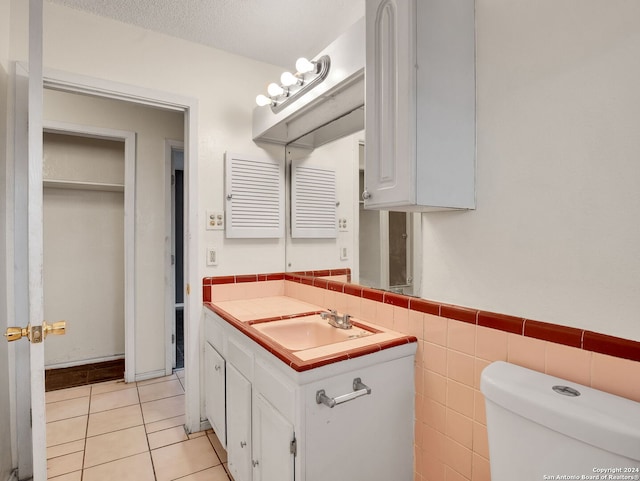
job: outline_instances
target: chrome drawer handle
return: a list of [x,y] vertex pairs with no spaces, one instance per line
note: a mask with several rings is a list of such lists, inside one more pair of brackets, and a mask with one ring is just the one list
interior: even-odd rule
[[355,378],[353,381],[353,392],[332,398],[327,396],[324,389],[317,391],[316,396],[316,403],[325,405],[332,408],[339,404],[347,402],[362,396],[371,394],[371,388],[362,383],[360,378]]

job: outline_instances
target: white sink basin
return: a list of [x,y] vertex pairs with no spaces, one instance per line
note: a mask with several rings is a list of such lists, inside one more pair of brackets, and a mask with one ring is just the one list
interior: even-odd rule
[[304,317],[274,321],[252,324],[252,327],[290,351],[298,351],[341,342],[347,340],[368,336],[375,333],[363,327],[354,326],[350,329],[341,329],[332,326],[318,315],[309,315]]

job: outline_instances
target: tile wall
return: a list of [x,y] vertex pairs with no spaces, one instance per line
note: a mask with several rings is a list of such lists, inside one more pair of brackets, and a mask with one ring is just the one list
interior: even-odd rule
[[327,308],[332,308],[418,338],[418,348],[415,364],[415,401],[416,413],[415,432],[414,481],[490,481],[490,474],[486,422],[483,397],[479,390],[480,372],[492,361],[503,360],[640,402],[640,383],[630,381],[640,379],[640,343],[567,327],[453,306],[445,305],[325,279],[314,279],[288,274],[273,274],[249,282],[236,282],[231,278],[206,278],[203,285],[205,301],[285,295]]

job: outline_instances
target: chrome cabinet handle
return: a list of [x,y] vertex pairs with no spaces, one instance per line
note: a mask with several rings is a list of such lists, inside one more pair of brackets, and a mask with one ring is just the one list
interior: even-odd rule
[[222,368],[221,367],[219,364],[216,364],[214,367],[215,370],[218,371]]
[[316,403],[325,405],[332,408],[339,404],[350,401],[362,396],[371,394],[371,388],[362,383],[360,378],[355,378],[353,381],[353,392],[332,398],[327,396],[324,389],[317,391],[316,396]]
[[241,448],[243,448],[248,444],[244,441],[241,441],[240,444]]
[[367,200],[371,198],[373,196],[367,191],[369,190],[364,190],[362,194],[362,198],[363,200]]

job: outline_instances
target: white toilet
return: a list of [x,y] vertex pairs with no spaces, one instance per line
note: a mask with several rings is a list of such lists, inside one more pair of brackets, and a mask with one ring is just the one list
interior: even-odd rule
[[[491,363],[481,374],[481,388],[486,400],[486,412],[492,481],[529,481],[575,479],[621,480],[640,480],[640,403],[504,362]],[[640,379],[628,379],[629,383],[639,383]]]

